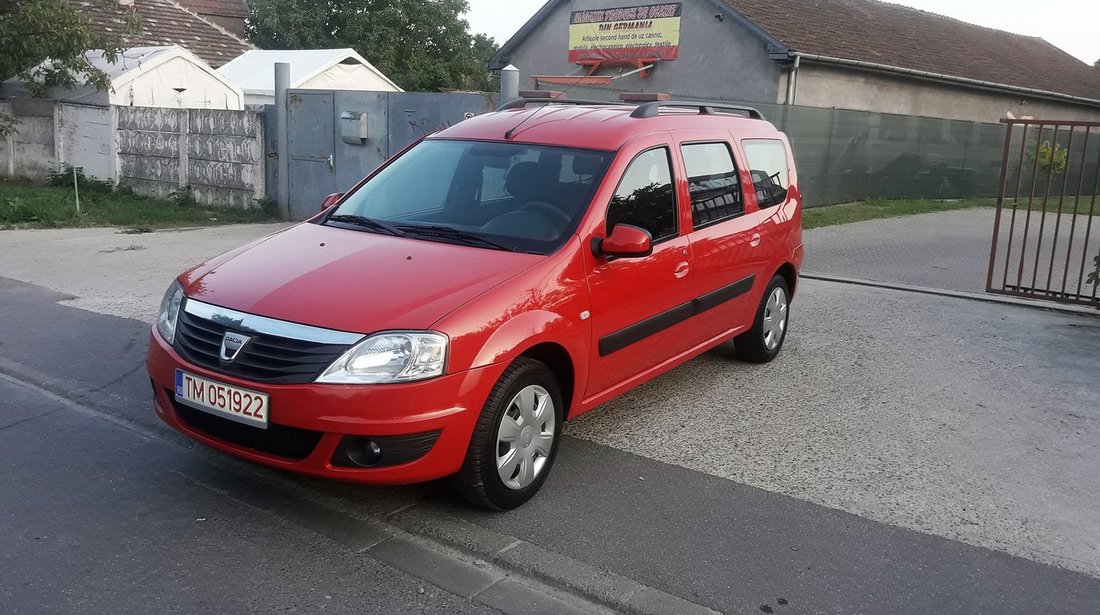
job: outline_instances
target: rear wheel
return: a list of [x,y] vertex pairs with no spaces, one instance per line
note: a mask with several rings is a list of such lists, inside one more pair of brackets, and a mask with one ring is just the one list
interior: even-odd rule
[[533,359],[519,358],[508,367],[490,393],[475,428],[463,467],[456,477],[459,490],[468,501],[482,507],[498,510],[515,508],[533,497],[542,485],[552,466],[560,438],[563,408],[560,388],[554,376],[544,364]]
[[766,363],[775,358],[782,347],[789,323],[789,288],[785,278],[777,274],[770,281],[758,308],[753,326],[750,330],[734,338],[734,343],[738,357],[749,362]]

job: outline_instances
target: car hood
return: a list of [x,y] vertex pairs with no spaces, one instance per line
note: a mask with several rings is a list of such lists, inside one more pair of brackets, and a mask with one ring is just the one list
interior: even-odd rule
[[454,309],[540,261],[542,256],[399,237],[304,223],[271,236],[246,248],[218,257],[185,273],[182,279],[186,296],[214,305],[283,320],[339,330],[367,333],[380,330],[427,328]]

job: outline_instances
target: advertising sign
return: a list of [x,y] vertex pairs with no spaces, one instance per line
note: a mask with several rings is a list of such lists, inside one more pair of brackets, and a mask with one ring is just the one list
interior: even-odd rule
[[579,63],[597,61],[632,61],[642,59],[676,60],[678,52],[682,3],[668,3],[597,10],[573,11],[570,16],[568,58],[571,63]]

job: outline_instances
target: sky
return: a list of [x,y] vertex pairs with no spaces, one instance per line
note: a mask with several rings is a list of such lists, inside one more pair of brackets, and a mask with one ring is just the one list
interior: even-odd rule
[[[1100,57],[1100,36],[1096,31],[1100,21],[1100,0],[898,0],[896,3],[948,16],[979,25],[1042,38],[1091,65]],[[544,4],[544,0],[468,0],[471,9],[466,16],[473,32],[489,34],[501,45],[514,33]],[[622,0],[621,5],[650,4],[648,0]]]

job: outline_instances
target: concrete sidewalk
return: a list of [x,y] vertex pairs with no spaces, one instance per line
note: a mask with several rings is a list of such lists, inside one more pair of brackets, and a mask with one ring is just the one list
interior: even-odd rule
[[[959,210],[867,221],[807,230],[804,235],[806,247],[805,273],[975,293],[985,293],[996,209],[988,207]],[[1033,280],[1045,286],[1049,273],[1052,287],[1059,287],[1065,270],[1066,250],[1072,230],[1073,254],[1069,256],[1069,284],[1076,284],[1083,255],[1095,255],[1100,249],[1100,218],[1093,218],[1094,233],[1088,233],[1087,217],[1078,217],[1076,225],[1071,224],[1071,216],[1063,214],[1060,225],[1056,214],[1048,214],[1040,236],[1038,214],[1029,230],[1029,243],[1021,250],[1025,212],[1017,211],[1013,251],[1008,253],[1008,235],[1012,224],[1011,211],[1006,209],[1002,217],[995,281],[995,289],[1005,280],[1015,282],[1022,271],[1025,285]],[[1056,230],[1058,234],[1055,268],[1049,266]],[[1009,262],[1010,278],[1005,276],[1005,259]],[[1040,247],[1043,253],[1036,255],[1036,247]]]
[[984,292],[995,211],[991,208],[974,208],[952,211],[867,221],[808,230],[804,232],[806,255],[805,272],[970,292]]
[[65,304],[95,312],[153,323],[161,297],[171,282],[180,272],[207,259],[288,226],[284,223],[221,226],[130,234],[114,228],[96,228],[0,231],[0,276],[39,285],[72,297]]

